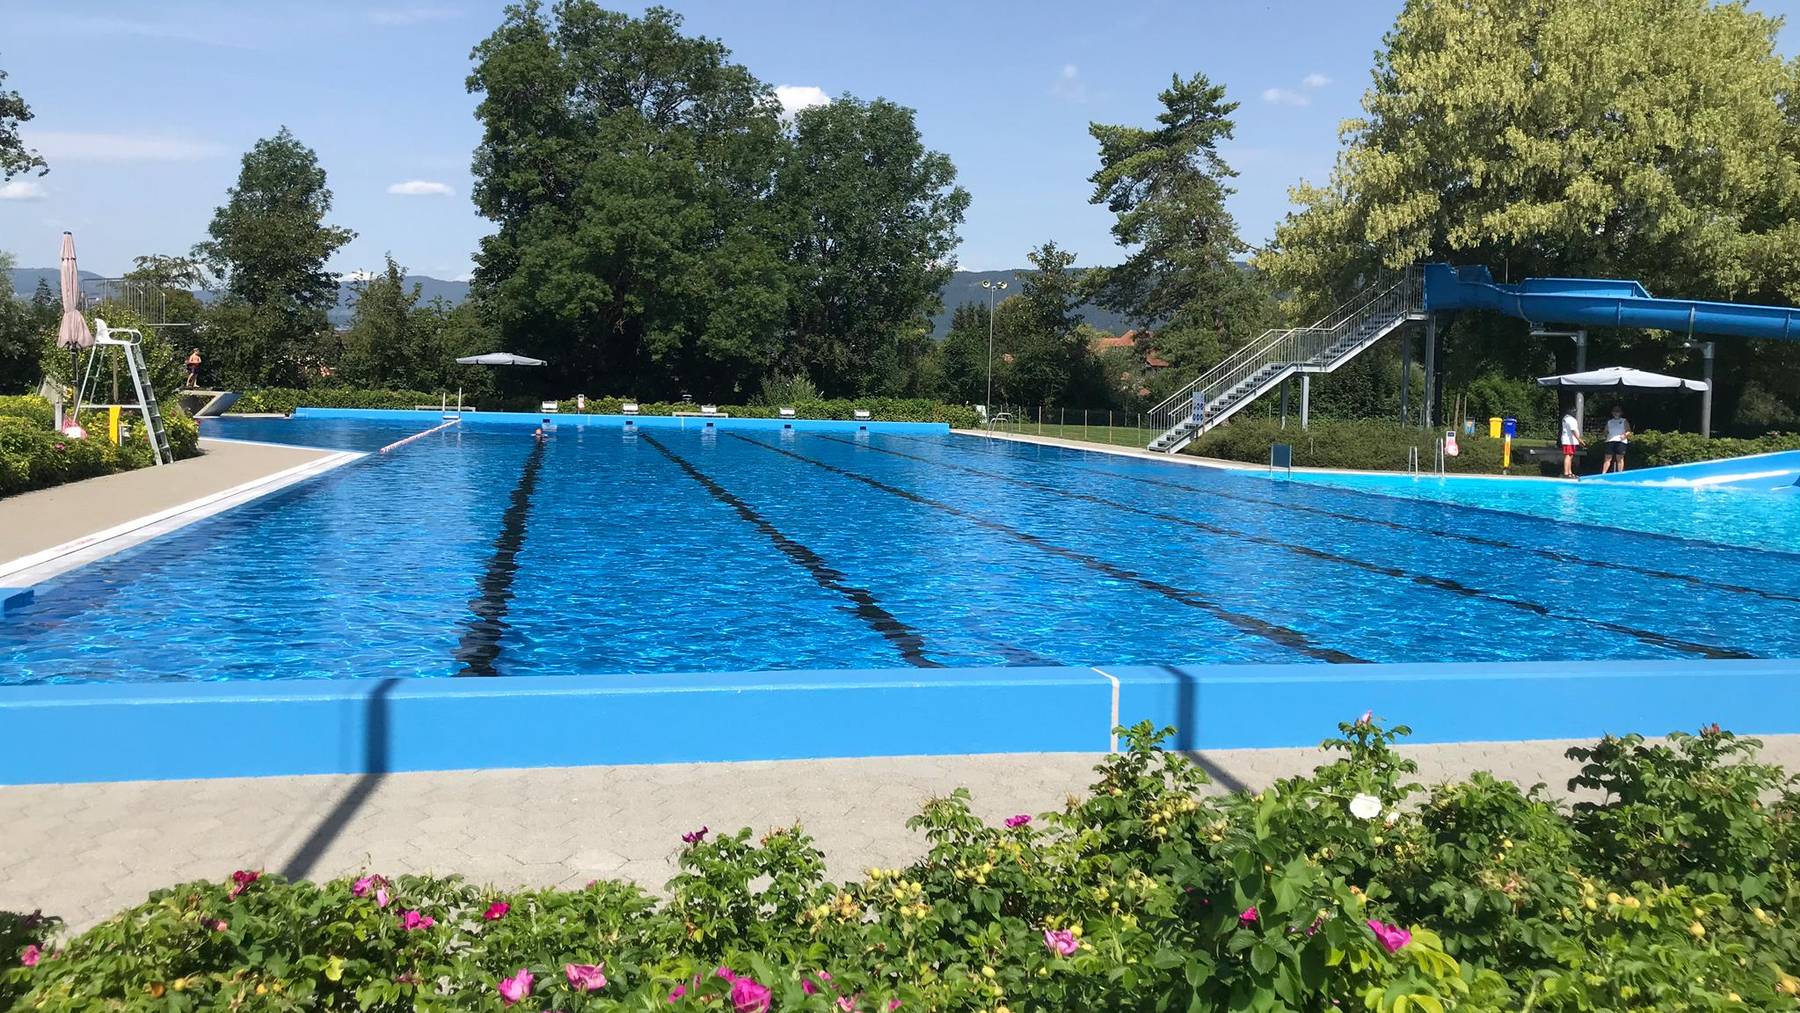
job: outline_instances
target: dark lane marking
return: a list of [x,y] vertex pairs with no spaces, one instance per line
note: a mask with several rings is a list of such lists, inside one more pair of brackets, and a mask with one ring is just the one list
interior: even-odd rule
[[[1047,463],[1086,473],[1168,488],[1190,493],[1201,493],[1248,504],[1278,507],[1351,522],[1379,526],[1407,533],[1421,533],[1441,538],[1489,547],[1528,552],[1553,561],[1676,581],[1711,589],[1760,597],[1769,600],[1800,603],[1800,596],[1631,564],[1592,559],[1566,552],[1442,529],[1350,514],[1318,507],[1221,491],[1212,488],[1086,467],[1062,460],[1038,458],[1038,463]],[[1406,502],[1436,502],[1415,500],[1332,487],[1332,491]],[[1676,538],[1689,545],[1700,544],[1737,551],[1759,551]],[[1600,529],[1658,537],[1652,533],[1611,529]],[[1459,509],[1485,509],[1447,503],[1442,505]],[[1518,515],[1553,524],[1558,522],[1530,515]],[[919,440],[917,437],[891,436],[898,439]],[[1017,460],[1002,454],[1002,459]]]
[[936,668],[943,665],[926,657],[923,638],[913,629],[880,606],[871,591],[848,583],[846,575],[827,564],[816,552],[783,533],[748,504],[647,433],[640,433],[638,437],[673,462],[717,500],[728,506],[771,541],[790,560],[807,571],[822,588],[847,598],[853,605],[853,613],[896,647],[907,662],[917,667]]
[[[1216,535],[1292,552],[1306,557],[1343,565],[1480,600],[1505,605],[1545,618],[1576,623],[1629,636],[1654,646],[1670,648],[1711,658],[1755,658],[1754,654],[1675,638],[1657,632],[1581,616],[1562,614],[1540,603],[1526,599],[1485,591],[1452,579],[1413,572],[1270,537],[1234,529],[1063,488],[1051,484],[865,444],[869,450],[999,480],[1112,509],[1195,528]],[[853,446],[859,445],[828,435],[820,438]]]
[[512,587],[518,570],[517,555],[522,544],[532,496],[542,464],[546,443],[538,440],[527,457],[521,475],[502,518],[501,530],[493,545],[493,552],[480,583],[480,597],[469,603],[474,615],[467,623],[454,656],[463,666],[459,676],[496,676],[495,663],[501,652],[501,640],[508,627],[505,620],[512,596]]
[[1109,577],[1135,584],[1186,606],[1201,610],[1243,631],[1328,662],[1339,663],[1365,663],[1365,659],[1334,649],[1319,646],[1305,633],[1226,609],[1194,592],[1160,582],[1118,565],[1047,541],[1037,536],[945,503],[884,483],[865,475],[735,433],[725,433],[729,437],[803,462],[917,504],[924,505],[1010,537],[1048,554],[1072,561]]

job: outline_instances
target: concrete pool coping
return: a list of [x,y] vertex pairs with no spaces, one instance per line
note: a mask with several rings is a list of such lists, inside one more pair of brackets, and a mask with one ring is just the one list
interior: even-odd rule
[[1167,453],[1131,447],[1025,433],[954,429],[954,434],[1003,441],[1036,444],[1147,460],[1278,477],[1284,477],[1290,473],[1297,475],[1337,475],[1426,480],[1484,480],[1568,484],[1568,479],[1537,475],[1507,475],[1452,473],[1421,473],[1298,466],[1283,470],[1280,476],[1269,465],[1179,453]]
[[296,407],[293,419],[334,419],[360,421],[422,423],[454,419],[470,422],[534,427],[545,419],[556,425],[624,427],[628,425],[640,429],[699,429],[816,432],[860,432],[943,436],[951,431],[948,423],[877,420],[835,420],[686,415],[676,416],[560,412],[546,413],[482,411],[451,412],[413,409],[352,409]]
[[1367,710],[1414,726],[1419,743],[1581,738],[1718,724],[1749,735],[1800,732],[1800,661],[1781,659],[1350,665],[1321,664],[868,670],[467,678],[374,678],[237,682],[49,684],[8,687],[0,697],[0,783],[14,784],[884,756],[1106,751],[1116,746],[1112,728],[1146,721],[1179,729],[1170,745],[1183,750],[1312,745],[1339,722]]
[[0,500],[0,553],[10,557],[0,561],[0,608],[27,595],[35,584],[364,457],[358,452],[299,446],[251,443],[202,437],[203,455],[176,463],[91,478]]

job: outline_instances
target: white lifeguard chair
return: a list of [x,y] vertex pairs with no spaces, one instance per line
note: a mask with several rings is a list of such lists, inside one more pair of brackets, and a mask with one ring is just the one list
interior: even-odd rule
[[[110,408],[133,409],[140,412],[145,422],[154,461],[157,465],[172,464],[174,460],[165,425],[147,371],[141,346],[142,332],[130,328],[112,329],[103,319],[96,317],[93,341],[77,391],[74,418],[78,420],[82,408]],[[122,357],[136,397],[136,404],[98,404],[92,402],[106,358],[116,349]]]

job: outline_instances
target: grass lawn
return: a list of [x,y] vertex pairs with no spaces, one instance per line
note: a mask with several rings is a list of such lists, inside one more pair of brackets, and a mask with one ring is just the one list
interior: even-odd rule
[[1038,423],[1034,419],[1014,423],[1001,423],[991,428],[994,433],[1016,433],[1131,447],[1143,450],[1161,431],[1131,426],[1082,425],[1071,424]]

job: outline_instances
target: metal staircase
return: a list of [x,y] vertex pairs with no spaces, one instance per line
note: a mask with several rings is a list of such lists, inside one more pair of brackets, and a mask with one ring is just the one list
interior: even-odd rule
[[1147,425],[1164,431],[1147,446],[1149,450],[1174,453],[1297,373],[1330,373],[1407,322],[1424,318],[1422,280],[1418,269],[1410,267],[1399,273],[1381,278],[1324,319],[1308,327],[1268,330],[1234,352],[1200,377],[1180,389],[1150,411]]

